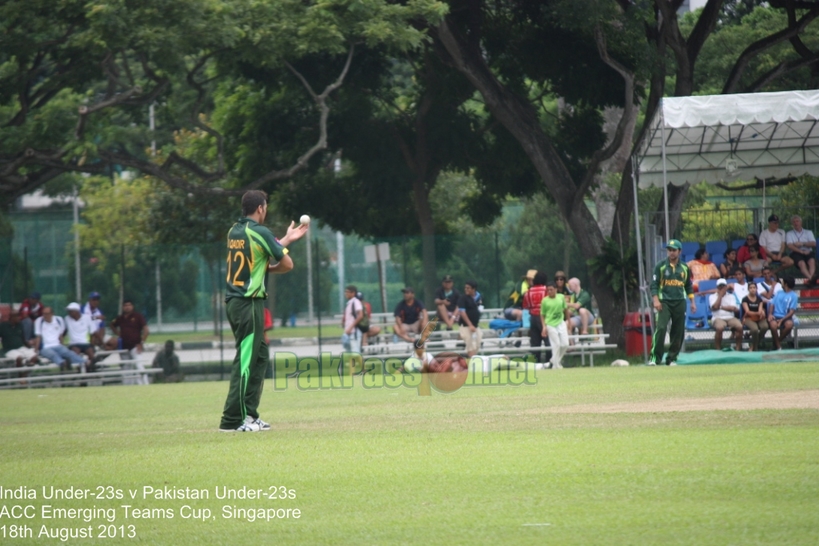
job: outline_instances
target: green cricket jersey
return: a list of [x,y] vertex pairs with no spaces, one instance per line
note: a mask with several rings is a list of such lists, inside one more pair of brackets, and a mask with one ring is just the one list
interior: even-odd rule
[[267,298],[266,287],[267,268],[271,257],[278,263],[289,251],[282,246],[268,228],[249,218],[242,218],[229,229],[227,240],[227,278],[226,301],[232,298],[254,298],[263,299]]
[[661,301],[666,300],[684,300],[688,297],[693,297],[693,291],[690,270],[686,264],[679,262],[675,266],[669,263],[668,258],[659,262],[655,266],[650,288],[652,296],[657,296]]

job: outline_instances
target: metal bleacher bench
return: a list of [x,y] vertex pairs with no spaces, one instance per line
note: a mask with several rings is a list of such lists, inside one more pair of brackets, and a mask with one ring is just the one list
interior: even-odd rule
[[[147,376],[163,371],[158,368],[143,368],[140,361],[132,359],[110,359],[106,357],[115,354],[123,354],[123,351],[99,351],[96,356],[106,358],[95,363],[95,367],[100,371],[87,372],[84,365],[74,365],[78,372],[60,372],[60,366],[44,359],[39,364],[28,366],[17,367],[15,359],[0,359],[0,389],[33,387],[38,386],[57,386],[82,384],[91,385],[101,385],[107,383],[124,383],[127,378],[147,383]],[[25,373],[25,377],[20,376]]]

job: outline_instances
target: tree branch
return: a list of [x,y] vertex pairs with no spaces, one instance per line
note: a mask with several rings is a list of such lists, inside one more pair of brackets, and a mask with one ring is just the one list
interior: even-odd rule
[[819,7],[814,5],[814,8],[802,17],[794,26],[790,26],[778,32],[757,41],[749,45],[742,53],[735,63],[721,93],[726,94],[734,93],[739,85],[740,80],[751,60],[764,51],[797,35],[812,21],[819,15]]
[[798,59],[780,63],[776,66],[761,76],[747,88],[746,92],[756,92],[779,77],[794,70],[811,65],[819,61],[819,53],[815,53],[812,57]]
[[779,186],[784,186],[789,184],[798,180],[798,177],[786,177],[781,179],[765,179],[755,178],[755,182],[737,186],[730,186],[720,182],[716,183],[715,186],[728,191],[741,191],[749,189],[763,189],[764,187]]

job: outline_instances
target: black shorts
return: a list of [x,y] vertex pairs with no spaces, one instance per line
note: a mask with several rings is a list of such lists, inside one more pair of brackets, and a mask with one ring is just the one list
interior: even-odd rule
[[791,253],[790,256],[794,261],[794,265],[798,266],[798,264],[802,261],[806,262],[811,259],[815,259],[815,252],[811,251],[808,255],[796,252]]
[[86,343],[78,343],[74,344],[70,344],[68,349],[72,349],[76,348],[83,352],[93,347],[91,346],[93,345]]

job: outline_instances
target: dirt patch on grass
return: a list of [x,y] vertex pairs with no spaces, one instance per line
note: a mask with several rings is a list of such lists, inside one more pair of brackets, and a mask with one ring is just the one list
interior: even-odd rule
[[587,404],[547,408],[541,411],[552,413],[641,413],[734,410],[785,409],[819,409],[819,390],[799,390],[801,391],[761,393],[708,398],[683,398],[607,404]]

